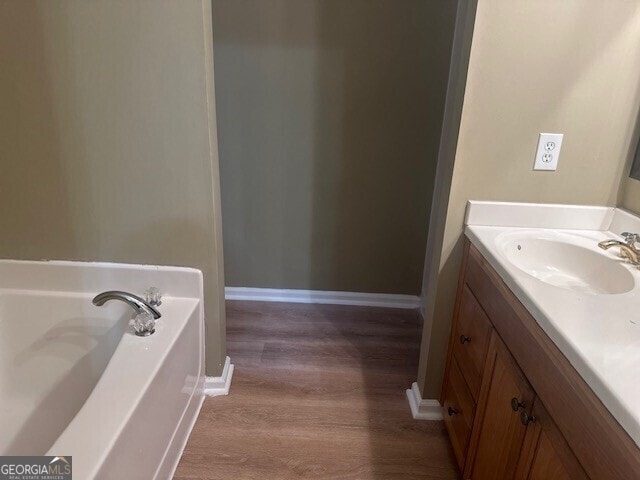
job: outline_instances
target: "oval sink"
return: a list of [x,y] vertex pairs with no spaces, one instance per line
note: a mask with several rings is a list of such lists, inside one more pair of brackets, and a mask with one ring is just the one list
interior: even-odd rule
[[519,269],[545,283],[567,289],[589,294],[604,295],[627,293],[635,287],[634,277],[628,269],[622,265],[623,259],[619,260],[569,241],[565,241],[565,235],[561,235],[545,237],[521,234],[515,235],[506,235],[498,242],[501,251],[508,261]]

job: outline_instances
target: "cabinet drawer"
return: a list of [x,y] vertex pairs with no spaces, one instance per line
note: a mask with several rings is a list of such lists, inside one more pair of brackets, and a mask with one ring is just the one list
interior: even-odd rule
[[475,404],[460,370],[455,357],[452,358],[449,373],[449,379],[444,397],[443,406],[445,424],[449,433],[455,455],[459,466],[461,470],[463,468],[475,411]]
[[468,385],[473,398],[477,403],[481,382],[481,377],[492,328],[492,324],[466,284],[465,284],[462,291],[454,341],[454,355],[457,359],[459,367]]

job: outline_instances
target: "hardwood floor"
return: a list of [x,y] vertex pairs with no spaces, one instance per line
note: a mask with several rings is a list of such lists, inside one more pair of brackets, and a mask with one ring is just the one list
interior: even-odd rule
[[419,316],[413,311],[364,307],[231,301],[227,305],[227,348],[235,368],[230,394],[225,397],[207,398],[175,474],[175,479],[437,479],[456,479],[458,472],[443,423],[412,420],[405,393],[416,377],[421,328]]

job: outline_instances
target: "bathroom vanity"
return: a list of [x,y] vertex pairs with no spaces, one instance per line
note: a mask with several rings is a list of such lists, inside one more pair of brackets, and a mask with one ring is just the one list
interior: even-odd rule
[[464,479],[640,479],[640,381],[640,317],[632,314],[640,301],[640,272],[610,251],[598,251],[597,241],[615,237],[618,229],[640,225],[637,218],[619,210],[602,207],[565,207],[571,211],[549,206],[521,206],[472,202],[468,208],[465,243],[440,403],[456,458]]

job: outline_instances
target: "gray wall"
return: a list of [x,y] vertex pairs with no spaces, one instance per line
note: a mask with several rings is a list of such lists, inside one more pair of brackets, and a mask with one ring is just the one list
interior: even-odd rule
[[407,0],[213,0],[217,107],[218,111],[226,277],[227,286],[292,288],[418,294],[420,290],[430,207],[442,119],[456,2]]
[[204,271],[208,374],[218,375],[225,355],[222,261],[211,49],[210,3],[206,0],[159,2],[153,0],[90,2],[83,0],[0,1],[0,257],[19,259],[64,259],[190,266]]

